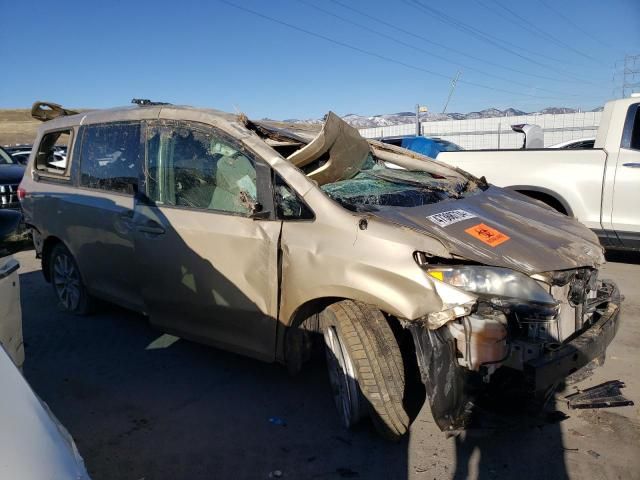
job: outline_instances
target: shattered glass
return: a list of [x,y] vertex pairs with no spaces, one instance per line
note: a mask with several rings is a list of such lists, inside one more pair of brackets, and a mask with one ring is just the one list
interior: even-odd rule
[[376,206],[413,207],[435,203],[448,199],[462,198],[465,194],[466,183],[453,183],[448,179],[440,179],[427,172],[399,170],[386,168],[377,163],[373,165],[368,161],[366,166],[353,178],[324,185],[321,188],[326,194],[346,207],[357,210],[375,210]]
[[169,123],[151,126],[148,136],[147,195],[159,204],[244,214],[250,214],[256,202],[257,196],[256,171],[253,161],[230,140],[224,137],[218,132],[208,128]]
[[86,127],[82,143],[81,160],[81,171],[80,182],[81,186],[124,193],[132,193],[138,181],[137,167],[139,160],[144,154],[140,142],[140,125],[135,123],[124,124],[90,125]]

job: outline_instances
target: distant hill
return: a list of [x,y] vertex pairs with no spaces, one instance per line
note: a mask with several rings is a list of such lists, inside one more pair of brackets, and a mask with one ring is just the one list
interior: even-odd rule
[[[447,114],[427,112],[420,114],[420,120],[424,122],[432,121],[451,120],[463,120],[496,117],[505,117],[525,115],[548,114],[556,114],[577,113],[577,109],[565,107],[550,107],[534,112],[527,112],[513,108],[509,108],[502,110],[495,108],[488,108],[480,111],[465,113],[445,113]],[[410,124],[415,122],[415,112],[398,112],[398,113],[374,115],[375,116],[364,116],[353,113],[346,114],[342,117],[346,122],[355,127],[360,128],[382,127],[387,126],[405,124]],[[322,123],[322,119],[288,119],[284,122],[291,123],[303,123],[318,124]],[[602,107],[599,107],[590,111],[602,111]]]
[[34,140],[37,128],[41,122],[33,119],[30,114],[30,109],[4,109],[0,111],[0,145],[9,145],[26,143],[31,144]]

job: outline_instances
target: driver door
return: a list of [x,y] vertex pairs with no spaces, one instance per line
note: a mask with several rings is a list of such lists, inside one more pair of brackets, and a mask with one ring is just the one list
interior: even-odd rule
[[269,361],[274,359],[275,349],[278,284],[277,253],[281,222],[274,219],[269,179],[270,169],[235,139],[208,125],[176,121],[155,121],[147,125],[144,195],[138,195],[134,215],[136,255],[141,278],[143,300],[152,323],[167,331],[192,339]]

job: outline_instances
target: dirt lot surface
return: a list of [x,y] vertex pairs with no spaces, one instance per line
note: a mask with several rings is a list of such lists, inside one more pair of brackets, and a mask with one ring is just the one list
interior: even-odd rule
[[[72,433],[93,479],[267,479],[278,469],[286,479],[332,479],[345,478],[384,479],[509,478],[640,479],[640,261],[622,257],[604,267],[605,276],[615,279],[626,297],[623,325],[609,350],[606,364],[579,386],[583,387],[618,378],[628,385],[624,392],[637,406],[596,410],[568,411],[559,393],[555,407],[570,416],[566,419],[533,417],[515,413],[500,417],[499,423],[449,440],[436,428],[427,409],[423,409],[406,440],[392,445],[378,438],[369,423],[349,433],[338,424],[323,363],[317,362],[292,379],[283,367],[260,362],[166,336],[148,326],[143,317],[114,307],[105,307],[91,317],[74,317],[57,309],[50,285],[45,283],[32,251],[19,253],[26,352],[25,377]],[[286,427],[268,422],[271,416],[285,420]]]

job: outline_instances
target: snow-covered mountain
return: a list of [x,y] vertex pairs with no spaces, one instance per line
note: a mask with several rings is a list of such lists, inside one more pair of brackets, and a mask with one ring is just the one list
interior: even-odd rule
[[[536,112],[525,112],[521,110],[513,108],[509,108],[502,110],[495,108],[488,108],[477,112],[461,113],[446,113],[446,114],[431,112],[420,113],[420,120],[424,122],[446,120],[459,120],[497,117],[544,114],[561,114],[578,112],[577,109],[565,107],[549,107]],[[347,114],[342,117],[346,122],[355,127],[359,128],[380,127],[403,124],[410,124],[415,122],[415,112],[399,112],[391,114],[383,114],[371,116],[365,116],[352,113]],[[321,124],[323,119],[287,119],[283,122],[294,123]],[[590,111],[601,111],[603,107],[599,107]]]

